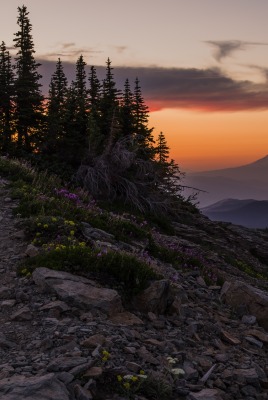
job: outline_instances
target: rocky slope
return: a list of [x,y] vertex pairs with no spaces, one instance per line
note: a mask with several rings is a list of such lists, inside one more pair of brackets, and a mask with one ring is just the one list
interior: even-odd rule
[[[225,282],[223,286],[207,286],[197,270],[179,273],[169,264],[165,264],[156,259],[152,266],[166,278],[154,283],[136,298],[129,310],[125,310],[117,292],[107,287],[103,288],[95,282],[69,274],[41,268],[36,269],[32,277],[20,277],[15,273],[18,262],[35,250],[25,242],[24,235],[12,213],[15,203],[11,199],[6,182],[2,179],[0,183],[0,327],[0,400],[36,399],[43,400],[137,399],[236,400],[268,399],[268,370],[267,361],[268,339],[268,281],[257,278],[267,273],[268,243],[268,234],[262,231],[255,231],[232,225],[216,224],[199,215],[181,215],[182,223],[175,223],[176,236],[162,236],[162,241],[179,244],[190,251],[197,251],[208,260]],[[147,381],[147,388],[142,396],[134,394],[137,384],[133,377]],[[236,266],[229,260],[242,259]],[[249,273],[253,267],[259,276]],[[130,378],[130,388],[123,386]],[[146,379],[141,377],[140,370],[145,372]]]

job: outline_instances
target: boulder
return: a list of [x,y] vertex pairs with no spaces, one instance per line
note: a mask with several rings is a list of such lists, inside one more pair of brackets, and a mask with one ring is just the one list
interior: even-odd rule
[[69,394],[64,384],[56,378],[54,374],[50,373],[42,376],[32,377],[28,377],[15,375],[10,378],[7,378],[0,380],[0,396],[1,400],[16,400],[20,399],[35,400],[50,400],[52,399],[69,400],[70,398]]
[[268,294],[263,291],[248,284],[240,281],[234,282],[226,282],[223,286],[221,296],[224,301],[229,305],[234,307],[238,307],[244,304],[252,315],[256,316],[258,322],[264,329],[268,330]]
[[94,282],[85,278],[61,271],[56,271],[45,268],[37,268],[33,273],[33,280],[40,288],[42,292],[48,292],[56,294],[60,300],[61,300],[72,306],[89,311],[99,310],[109,315],[113,315],[122,311],[122,305],[120,296],[115,290],[104,288],[94,286]]
[[170,285],[168,280],[160,280],[154,282],[146,289],[135,297],[133,301],[133,306],[141,312],[146,313],[151,312],[157,314],[165,314],[166,311],[169,304],[170,296]]

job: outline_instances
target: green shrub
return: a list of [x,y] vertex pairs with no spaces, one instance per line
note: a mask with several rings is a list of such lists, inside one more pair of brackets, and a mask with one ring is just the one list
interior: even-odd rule
[[45,267],[57,270],[62,270],[88,277],[93,277],[99,280],[102,284],[115,286],[122,289],[125,299],[129,300],[134,295],[146,288],[150,280],[158,279],[156,273],[145,263],[140,261],[133,256],[122,253],[110,251],[106,253],[92,249],[84,245],[70,246],[59,245],[53,250],[49,251],[28,259],[20,266],[19,271],[26,270],[31,273],[36,267]]

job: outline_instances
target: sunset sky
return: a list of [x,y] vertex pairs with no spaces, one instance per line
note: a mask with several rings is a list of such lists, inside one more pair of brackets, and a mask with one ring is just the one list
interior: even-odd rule
[[[115,77],[120,87],[127,77],[133,82],[137,75],[140,80],[144,96],[150,108],[150,124],[155,127],[156,135],[161,129],[165,134],[173,157],[179,164],[182,170],[200,170],[221,168],[249,163],[268,154],[268,0],[138,0],[134,1],[128,0],[23,0],[29,11],[37,59],[42,63],[43,84],[46,89],[58,57],[62,59],[66,74],[71,77],[73,73],[73,65],[81,53],[89,66],[95,65],[101,76],[108,56],[112,61]],[[12,53],[14,33],[18,31],[17,20],[17,7],[23,4],[15,0],[5,0],[1,8],[0,21],[0,41],[4,40]]]

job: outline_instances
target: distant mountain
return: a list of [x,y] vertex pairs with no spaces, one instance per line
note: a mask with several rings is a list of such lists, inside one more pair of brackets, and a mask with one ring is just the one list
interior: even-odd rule
[[249,228],[268,228],[268,200],[264,201],[259,201],[251,199],[242,200],[232,199],[225,199],[209,206],[201,208],[201,212],[212,220],[217,221],[231,222],[231,223],[245,226]]
[[[230,198],[235,198],[241,200],[251,198],[255,200],[268,200],[268,155],[252,163],[243,166],[232,168],[199,172],[197,173],[190,173],[186,175],[185,185],[201,190],[198,196],[199,206],[203,207],[223,199]],[[186,195],[189,195],[194,190],[186,190]]]

